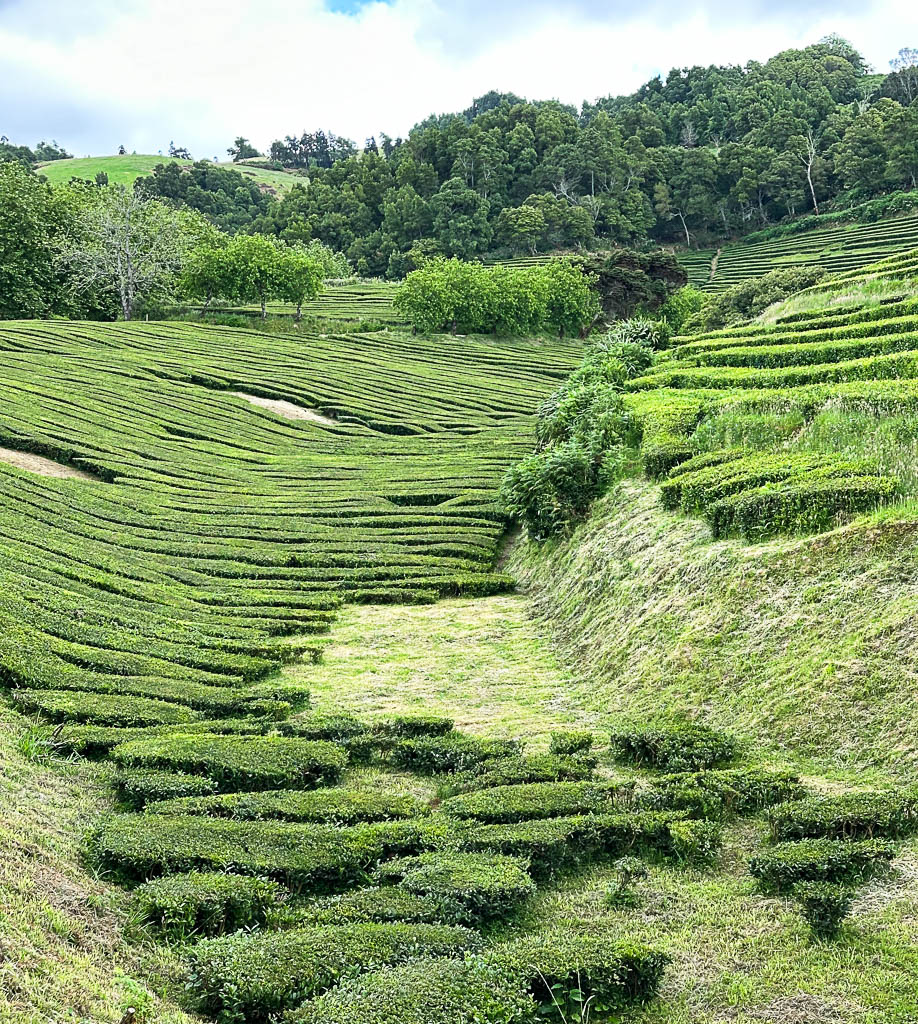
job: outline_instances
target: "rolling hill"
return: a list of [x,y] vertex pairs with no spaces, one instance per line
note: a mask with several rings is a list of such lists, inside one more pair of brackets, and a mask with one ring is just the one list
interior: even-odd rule
[[[174,162],[187,165],[189,161],[178,161],[159,155],[126,154],[109,156],[75,158],[53,161],[39,165],[37,170],[53,184],[64,184],[74,177],[93,181],[99,173],[107,174],[110,183],[131,186],[138,177],[149,175],[158,164]],[[235,170],[254,180],[264,189],[274,193],[281,194],[298,183],[302,184],[308,179],[290,172],[269,170],[240,163],[222,163],[217,166]]]

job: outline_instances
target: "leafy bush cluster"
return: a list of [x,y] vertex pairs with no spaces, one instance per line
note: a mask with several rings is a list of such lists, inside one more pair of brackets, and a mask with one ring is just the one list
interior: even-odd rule
[[684,810],[695,816],[711,819],[721,819],[749,813],[802,796],[803,791],[798,774],[785,770],[758,768],[730,768],[695,772],[680,772],[655,778],[647,789],[640,794],[640,803],[650,808]]
[[891,844],[877,840],[848,841],[831,839],[804,839],[796,842],[779,843],[760,852],[750,861],[750,871],[763,892],[790,892],[797,883],[814,881],[836,883],[854,884],[868,877],[889,863],[895,854]]
[[380,881],[394,882],[412,894],[435,900],[441,909],[441,919],[453,923],[474,924],[508,917],[522,901],[535,892],[535,885],[527,872],[526,862],[506,855],[460,851],[435,851],[415,857],[386,862],[377,871],[376,876]]
[[453,259],[434,258],[423,262],[421,266],[409,273],[394,300],[395,306],[417,331],[430,332],[449,330],[473,333],[508,335],[530,335],[550,329],[576,334],[589,326],[599,312],[599,304],[588,277],[568,259],[556,259],[528,267],[511,267],[499,264],[487,267],[477,263]]
[[712,768],[731,760],[736,755],[736,743],[733,738],[700,723],[687,722],[666,726],[654,726],[617,730],[610,735],[613,755],[621,761],[674,772]]
[[643,1005],[656,994],[668,959],[666,955],[642,945],[610,942],[606,937],[555,932],[537,936],[528,936],[499,947],[488,955],[488,960],[509,970],[526,981],[539,1010],[539,1018],[563,1023],[581,1018],[582,1011],[588,1008],[591,1019],[601,1019],[630,1007]]
[[807,266],[786,268],[771,271],[728,288],[709,299],[697,312],[687,317],[681,324],[681,329],[689,334],[715,330],[752,319],[771,305],[795,293],[818,283],[827,275],[822,267]]
[[539,539],[562,533],[586,517],[593,501],[602,494],[623,467],[627,448],[637,442],[636,426],[624,403],[623,390],[627,381],[644,373],[652,361],[651,346],[662,341],[659,325],[643,320],[621,323],[607,335],[594,342],[580,366],[540,409],[536,430],[537,450],[508,471],[502,483],[499,499],[507,514],[523,523],[532,537]]
[[117,746],[111,755],[121,765],[182,770],[205,775],[215,780],[221,792],[314,786],[337,781],[347,762],[347,754],[334,743],[276,736],[184,735],[180,734],[133,741]]
[[250,936],[243,934],[204,940],[193,947],[188,985],[201,1010],[217,1018],[223,1024],[266,1021],[272,1013],[297,1005],[355,974],[425,956],[457,956],[480,949],[482,941],[476,933],[459,926],[395,923],[361,923],[270,932]]
[[176,772],[153,769],[120,770],[115,780],[115,788],[120,799],[133,809],[140,809],[152,803],[184,798],[194,799],[207,796],[216,792],[217,785],[211,778],[180,772]]
[[282,907],[287,895],[286,890],[276,882],[260,878],[221,873],[191,872],[166,876],[144,884],[135,891],[134,900],[142,919],[160,929],[180,938],[196,935],[214,936],[265,923],[271,913]]
[[[147,807],[148,812],[158,814],[196,814],[244,820],[262,820],[307,821],[348,823],[417,817],[430,812],[430,805],[408,793],[386,793],[340,788],[322,788],[305,791],[295,790],[272,790],[204,796],[177,794],[175,799],[163,798]],[[210,782],[193,776],[186,776],[199,781]]]
[[465,734],[454,732],[441,735],[430,735],[400,740],[393,747],[390,754],[390,761],[394,766],[425,775],[447,774],[481,769],[503,759],[519,753],[520,745],[518,741],[511,740],[481,739]]
[[510,971],[473,956],[464,960],[424,959],[366,974],[346,982],[296,1010],[290,1011],[282,1018],[283,1024],[522,1024],[533,1019],[537,1008],[522,978]]
[[609,810],[617,802],[628,803],[634,786],[629,784],[590,782],[545,782],[494,787],[452,797],[442,802],[443,811],[458,818],[475,819],[485,822],[512,822]]
[[809,838],[844,839],[898,839],[918,832],[918,796],[911,791],[885,793],[861,792],[832,796],[812,797],[791,802],[780,803],[769,811],[768,816],[772,840],[781,842]]

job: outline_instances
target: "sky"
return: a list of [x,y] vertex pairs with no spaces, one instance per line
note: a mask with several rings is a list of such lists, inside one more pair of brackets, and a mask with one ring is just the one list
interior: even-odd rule
[[241,134],[263,149],[275,138],[321,128],[362,142],[372,134],[404,135],[426,115],[465,109],[473,98],[496,88],[533,99],[555,98],[574,105],[606,95],[631,92],[649,78],[678,66],[763,60],[785,48],[807,45],[834,31],[849,39],[880,72],[902,47],[918,47],[918,2],[909,0],[585,0],[251,0],[0,0],[0,133],[23,145],[53,138],[78,156],[110,154],[121,144],[140,153],[164,152],[172,140],[200,157],[225,159],[226,148]]

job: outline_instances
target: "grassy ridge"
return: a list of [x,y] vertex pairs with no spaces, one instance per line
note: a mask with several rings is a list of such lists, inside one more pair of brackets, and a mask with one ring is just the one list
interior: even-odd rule
[[[127,154],[109,156],[74,158],[52,161],[39,166],[38,173],[45,176],[52,184],[64,184],[74,177],[91,181],[101,172],[107,174],[111,184],[131,186],[138,177],[150,175],[157,165],[176,162],[184,166],[189,166],[190,162],[159,155]],[[220,163],[216,166],[236,170],[257,182],[264,189],[272,192],[283,193],[297,184],[304,184],[308,179],[302,176],[235,163]]]

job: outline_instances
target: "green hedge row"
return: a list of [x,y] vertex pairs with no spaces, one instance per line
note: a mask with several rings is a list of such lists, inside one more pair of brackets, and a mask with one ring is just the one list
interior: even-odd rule
[[615,803],[628,805],[635,784],[600,782],[546,782],[494,787],[455,796],[443,801],[441,807],[446,813],[459,818],[477,819],[484,822],[503,823],[611,810]]
[[89,837],[88,849],[95,862],[129,880],[142,881],[159,874],[199,869],[270,875],[295,888],[341,888],[362,879],[366,872],[386,857],[416,853],[443,844],[450,833],[446,817],[361,824],[343,828],[321,823],[252,822],[193,816],[126,814],[105,818]]
[[453,923],[474,924],[507,917],[527,898],[535,892],[535,885],[526,871],[526,862],[506,855],[445,850],[429,852],[413,858],[404,858],[382,864],[376,871],[376,878],[382,882],[395,883],[413,894],[435,900],[441,907],[442,919]]
[[438,736],[424,736],[398,741],[390,752],[390,761],[396,767],[424,775],[448,774],[480,769],[502,759],[519,753],[520,743],[515,740],[484,739],[456,732]]
[[177,731],[176,726],[128,727],[112,727],[88,725],[67,725],[56,734],[55,743],[59,749],[95,758],[107,756],[116,746],[135,740],[172,734],[179,731],[183,734],[208,733],[218,733],[228,735],[262,735],[272,727],[272,722],[259,718],[207,720],[183,724]]
[[283,1024],[524,1024],[535,1021],[537,1008],[522,976],[497,965],[483,963],[478,957],[465,960],[429,959],[418,960],[351,979],[298,1009],[287,1012],[282,1019]]
[[551,754],[534,754],[504,757],[478,765],[476,771],[452,775],[441,784],[445,792],[454,793],[473,791],[518,784],[568,781],[582,781],[592,777],[597,761],[593,755],[582,754],[574,757]]
[[283,887],[274,881],[253,877],[219,873],[192,872],[167,876],[144,884],[134,892],[134,901],[142,920],[178,938],[194,936],[213,936],[266,923],[270,915],[283,907],[287,894]]
[[365,923],[206,939],[191,950],[188,986],[200,1009],[224,1024],[266,1021],[272,1013],[297,1005],[358,973],[420,957],[455,956],[481,948],[482,940],[474,932],[455,926],[396,923],[384,924]]
[[871,875],[890,862],[894,855],[894,848],[888,843],[877,840],[848,841],[831,839],[805,839],[795,842],[780,843],[761,851],[750,862],[750,871],[763,892],[789,892],[797,882],[812,881],[853,884]]
[[822,796],[781,803],[770,810],[768,816],[772,840],[777,841],[790,841],[807,838],[852,839],[898,839],[918,832],[918,795],[910,791],[894,792],[859,792],[830,796]]
[[186,773],[152,769],[120,770],[115,779],[115,786],[117,794],[122,801],[132,808],[138,810],[153,802],[170,802],[174,800],[188,799],[192,800],[208,796],[216,792],[216,783],[211,779]]
[[347,762],[347,755],[340,747],[328,742],[276,736],[231,736],[211,734],[174,735],[135,740],[118,746],[111,752],[115,761],[124,766],[149,767],[180,770],[205,775],[215,780],[221,792],[317,786],[337,781]]
[[363,888],[337,895],[319,898],[295,911],[296,921],[303,925],[334,925],[348,923],[401,921],[411,923],[441,923],[444,915],[440,901],[430,896],[419,895],[397,885],[387,885],[380,887]]
[[751,813],[769,806],[801,797],[804,791],[798,775],[791,771],[760,768],[737,768],[677,773],[653,779],[648,789],[638,795],[641,805],[655,809],[685,810],[695,816],[712,819],[718,819]]
[[417,817],[429,813],[431,805],[410,794],[332,788],[305,791],[283,790],[222,794],[214,796],[192,796],[176,799],[164,799],[148,807],[148,812],[156,814],[196,814],[244,820],[279,820],[295,822],[311,821],[347,823]]
[[736,753],[736,742],[732,737],[700,723],[686,722],[671,725],[651,726],[615,730],[611,735],[611,746],[614,757],[622,762],[671,771],[689,771],[715,767],[733,759]]
[[185,705],[142,697],[71,690],[17,689],[11,694],[15,703],[25,711],[36,711],[54,722],[70,722],[93,723],[104,726],[141,727],[152,725],[178,725],[196,720],[200,715]]

